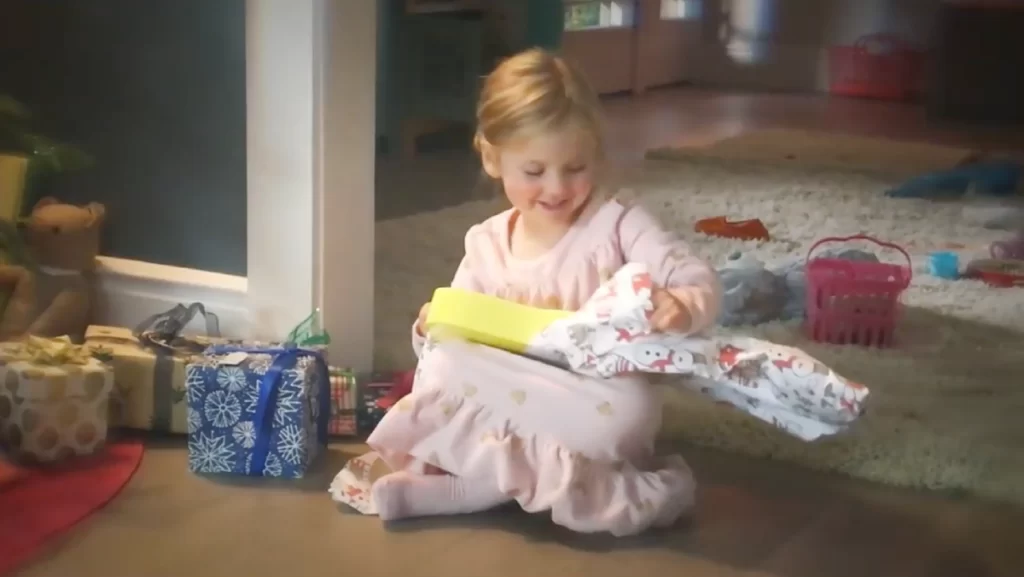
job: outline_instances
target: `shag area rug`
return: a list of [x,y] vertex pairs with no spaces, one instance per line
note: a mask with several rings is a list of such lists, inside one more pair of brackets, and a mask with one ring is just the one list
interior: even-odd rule
[[[824,237],[864,233],[901,244],[911,253],[915,276],[904,296],[905,312],[894,349],[882,350],[817,344],[806,339],[799,323],[775,323],[729,330],[802,347],[846,376],[870,386],[872,393],[867,413],[849,432],[812,443],[801,442],[737,411],[715,406],[703,398],[667,389],[663,437],[755,456],[766,457],[895,485],[960,491],[1001,500],[1024,502],[1024,289],[994,289],[974,280],[944,281],[927,275],[927,253],[957,245],[963,261],[987,253],[987,243],[1004,237],[964,218],[964,203],[889,199],[882,193],[898,179],[859,172],[750,164],[728,164],[691,159],[668,162],[650,160],[627,181],[623,194],[646,206],[689,241],[695,251],[718,267],[737,251],[753,254],[770,264],[805,258],[812,243]],[[505,207],[500,199],[474,201],[440,211],[380,222],[377,229],[377,362],[382,368],[411,366],[414,360],[409,349],[410,323],[422,302],[428,301],[434,288],[448,283],[464,251],[463,236],[468,227]],[[692,232],[695,219],[720,215],[736,218],[760,218],[771,232],[773,241],[760,243],[711,238]],[[899,254],[878,252],[883,260],[898,260]]]
[[765,129],[744,132],[736,136],[720,140],[707,146],[653,149],[647,152],[647,158],[662,160],[679,160],[696,159],[768,164],[794,167],[872,172],[909,178],[924,173],[949,169],[968,158],[973,153],[970,149],[923,142],[917,142],[835,133],[785,129]]

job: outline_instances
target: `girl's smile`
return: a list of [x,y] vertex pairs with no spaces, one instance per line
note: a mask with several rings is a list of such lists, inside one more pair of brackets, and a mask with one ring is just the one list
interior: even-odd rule
[[532,231],[541,232],[554,229],[564,229],[573,222],[582,206],[586,204],[594,188],[594,145],[584,132],[572,126],[536,134],[485,154],[484,168],[491,177],[501,180],[508,199],[521,215],[524,224]]

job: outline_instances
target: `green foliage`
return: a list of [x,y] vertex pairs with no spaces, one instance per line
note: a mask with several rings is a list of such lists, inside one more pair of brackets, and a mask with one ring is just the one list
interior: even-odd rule
[[34,130],[31,123],[31,115],[26,107],[9,96],[0,95],[0,153],[21,155],[29,157],[31,170],[35,173],[42,172],[60,172],[85,168],[92,165],[93,159],[82,150],[74,146],[56,141]]

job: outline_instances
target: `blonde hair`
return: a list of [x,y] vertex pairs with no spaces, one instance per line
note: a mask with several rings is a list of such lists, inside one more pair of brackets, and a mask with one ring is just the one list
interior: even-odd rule
[[529,49],[505,60],[488,75],[482,88],[476,112],[477,127],[473,143],[479,153],[486,154],[490,148],[500,148],[515,140],[552,130],[560,130],[570,126],[580,130],[592,140],[598,159],[604,160],[604,144],[603,125],[598,97],[580,70],[561,57],[541,49]]

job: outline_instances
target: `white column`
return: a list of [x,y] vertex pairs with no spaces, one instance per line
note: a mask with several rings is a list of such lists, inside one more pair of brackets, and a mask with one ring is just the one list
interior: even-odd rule
[[247,275],[252,337],[279,338],[318,306],[322,310],[324,323],[332,337],[330,362],[366,371],[372,367],[373,310],[376,5],[369,0],[247,0],[247,136],[248,188]]
[[321,191],[319,207],[319,274],[314,295],[324,314],[325,325],[332,335],[331,362],[361,371],[372,370],[374,333],[374,245],[375,217],[374,198],[376,131],[377,11],[376,2],[367,0],[328,0],[322,17],[325,31],[322,64],[321,139]]

